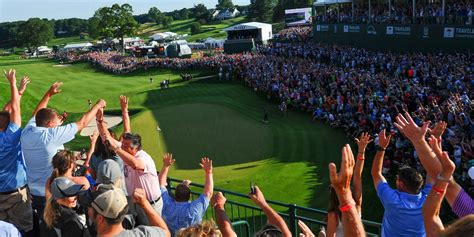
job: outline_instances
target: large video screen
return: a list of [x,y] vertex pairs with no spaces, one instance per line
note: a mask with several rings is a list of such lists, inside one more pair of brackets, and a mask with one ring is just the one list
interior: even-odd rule
[[297,9],[289,9],[285,10],[285,22],[286,26],[308,25],[312,24],[311,19],[311,8],[299,8]]

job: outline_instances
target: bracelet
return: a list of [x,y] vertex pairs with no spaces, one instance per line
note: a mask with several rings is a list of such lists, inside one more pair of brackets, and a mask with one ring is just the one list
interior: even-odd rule
[[365,158],[357,158],[357,160],[365,160]]
[[441,182],[443,182],[450,183],[452,180],[452,176],[447,179],[447,178],[442,177],[440,173],[437,175],[437,180]]
[[342,212],[346,212],[350,210],[351,208],[352,207],[353,207],[355,203],[353,202],[354,201],[350,202],[347,204],[339,207],[339,210]]
[[104,121],[102,120],[95,120],[99,123],[102,123]]
[[380,151],[384,151],[387,149],[379,146],[378,145],[378,149],[376,150]]
[[434,186],[431,188],[437,193],[435,194],[442,195],[445,191],[445,190],[438,188]]

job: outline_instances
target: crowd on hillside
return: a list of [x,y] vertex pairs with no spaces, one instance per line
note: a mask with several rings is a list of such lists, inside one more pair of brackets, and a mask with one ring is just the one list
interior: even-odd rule
[[[393,4],[391,10],[388,4],[373,4],[371,9],[370,16],[368,5],[355,5],[353,9],[351,4],[342,4],[339,9],[334,5],[326,8],[322,7],[317,8],[317,14],[314,21],[320,23],[335,23],[339,22],[346,23],[354,22],[359,23],[377,23],[400,24],[443,24],[443,13],[441,3],[433,3],[429,4],[419,3],[415,6],[415,20],[413,17],[413,5],[408,1],[408,6],[404,4],[400,5]],[[446,24],[470,25],[473,23],[474,11],[472,1],[454,1],[445,5],[444,22]]]
[[[120,136],[108,129],[104,116],[107,103],[100,99],[76,121],[66,121],[68,117],[48,107],[49,101],[60,95],[62,82],[53,83],[36,106],[28,123],[22,129],[21,99],[30,81],[29,77],[23,76],[18,89],[15,70],[10,69],[5,75],[10,87],[10,98],[0,115],[0,208],[0,232],[2,236],[66,236],[70,237],[99,236],[159,236],[196,237],[237,236],[226,213],[226,199],[220,192],[214,193],[213,161],[205,156],[199,160],[204,174],[205,182],[202,195],[191,201],[191,181],[185,180],[176,187],[173,195],[167,184],[168,173],[176,161],[171,154],[164,154],[160,173],[153,159],[142,147],[142,137],[132,131],[128,109],[129,97],[119,96],[123,122],[123,132]],[[327,230],[321,230],[317,236],[366,236],[362,220],[362,176],[367,145],[374,142],[378,148],[372,163],[371,173],[375,189],[385,210],[381,230],[383,236],[457,236],[474,234],[474,201],[469,195],[453,178],[454,170],[460,166],[451,160],[442,140],[450,140],[450,130],[447,125],[453,121],[439,122],[430,130],[428,121],[421,124],[430,114],[415,115],[405,112],[396,114],[393,125],[407,139],[406,146],[413,146],[417,153],[417,159],[423,168],[417,169],[410,165],[399,166],[397,173],[396,188],[391,188],[384,174],[384,158],[393,145],[397,147],[397,142],[392,142],[393,133],[388,126],[378,126],[378,135],[374,141],[369,133],[363,132],[355,138],[357,145],[356,156],[348,143],[342,148],[339,172],[334,163],[329,164],[330,184],[330,207],[326,218]],[[252,185],[248,196],[264,213],[268,222],[254,236],[280,236],[289,237],[293,235],[284,219],[267,202],[260,188]],[[95,119],[97,128],[90,137],[90,146],[80,168],[76,161],[83,158],[72,152],[64,149],[64,144],[73,140],[78,132]],[[439,216],[440,205],[445,198],[458,218],[453,224],[445,228]],[[314,237],[315,233],[303,221],[298,220],[299,236]],[[288,73],[296,67],[282,65],[281,75],[295,81]],[[209,207],[213,208],[215,221],[203,219],[206,211]],[[453,106],[465,106],[463,100],[453,98]],[[265,55],[250,57],[240,67]],[[269,75],[264,75],[262,87]],[[426,180],[421,174],[426,171]],[[267,69],[260,64],[259,69]],[[383,103],[381,98],[375,103]],[[299,82],[290,85],[297,87]],[[371,127],[362,127],[371,131]]]

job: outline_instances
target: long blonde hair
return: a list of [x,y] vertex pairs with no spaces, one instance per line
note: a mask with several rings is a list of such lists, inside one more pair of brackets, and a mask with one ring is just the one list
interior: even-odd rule
[[440,237],[456,237],[473,236],[474,234],[474,214],[470,214],[470,215],[465,216],[462,218],[457,220],[446,228],[445,230],[440,233]]
[[176,233],[176,237],[222,237],[222,233],[220,231],[212,220],[203,220],[202,223],[179,230],[177,234]]
[[49,198],[49,200],[47,200],[43,215],[44,220],[46,224],[49,228],[52,228],[54,224],[55,224],[57,219],[60,215],[62,207],[61,206],[54,198]]

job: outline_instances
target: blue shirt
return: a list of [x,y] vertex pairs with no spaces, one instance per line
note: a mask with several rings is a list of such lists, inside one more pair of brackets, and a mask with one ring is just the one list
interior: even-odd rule
[[196,224],[201,223],[203,217],[209,204],[209,199],[203,194],[200,195],[199,198],[191,202],[176,202],[169,194],[166,188],[161,187],[161,195],[163,199],[163,206],[162,215],[171,233],[171,236],[174,236],[176,232],[182,228],[185,228]]
[[35,118],[32,118],[28,123],[24,129],[21,136],[21,145],[25,161],[28,180],[28,185],[32,195],[41,196],[45,196],[45,187],[47,179],[51,176],[53,168],[52,165],[52,159],[58,150],[63,150],[64,148],[63,144],[72,140],[77,132],[77,127],[76,123],[73,123],[62,126],[52,128],[40,127],[36,126]]
[[5,237],[21,237],[21,235],[17,228],[12,224],[7,222],[1,221],[0,222],[0,236]]
[[12,191],[26,185],[27,180],[25,167],[21,150],[20,139],[22,129],[17,125],[11,122],[6,129],[0,133],[0,192],[5,192]]
[[377,187],[377,194],[379,197],[385,210],[382,223],[382,237],[415,236],[423,237],[426,236],[422,213],[422,207],[432,186],[431,184],[426,184],[420,193],[415,195],[403,192],[393,189],[385,182],[380,182]]

